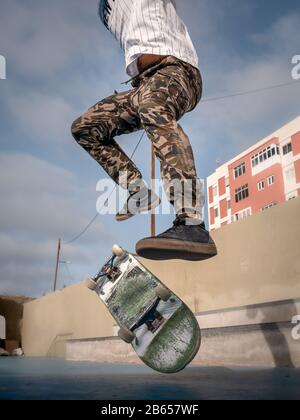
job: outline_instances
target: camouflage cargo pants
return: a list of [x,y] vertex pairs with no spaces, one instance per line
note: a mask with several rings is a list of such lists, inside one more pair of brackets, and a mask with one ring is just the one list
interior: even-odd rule
[[[194,109],[200,100],[202,92],[202,82],[199,70],[169,55],[157,65],[147,70],[132,81],[133,89],[125,92],[115,94],[99,102],[88,110],[86,114],[77,119],[72,126],[72,133],[77,142],[97,161],[112,179],[122,187],[127,189],[132,181],[142,178],[142,175],[135,165],[115,141],[113,137],[139,130],[144,129],[154,146],[155,154],[161,165],[161,175],[164,182],[165,190],[170,201],[175,207],[176,213],[194,213],[202,215],[202,207],[204,203],[204,198],[201,184],[197,177],[193,153],[188,137],[177,122],[185,113]],[[119,175],[126,173],[126,178]]]

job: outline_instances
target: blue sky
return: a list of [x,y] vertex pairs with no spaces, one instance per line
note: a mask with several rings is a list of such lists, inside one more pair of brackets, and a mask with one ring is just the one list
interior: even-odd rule
[[[70,124],[89,107],[115,90],[125,90],[120,83],[126,79],[123,54],[116,42],[99,20],[97,14],[97,1],[65,0],[26,0],[1,0],[0,27],[0,54],[5,56],[7,61],[7,80],[0,80],[0,182],[1,204],[0,235],[0,293],[38,295],[50,291],[53,277],[56,241],[60,236],[65,241],[75,236],[95,214],[95,205],[98,194],[95,189],[97,181],[105,175],[101,168],[74,142],[70,134]],[[199,56],[204,85],[204,98],[230,94],[291,81],[291,58],[299,53],[300,25],[300,6],[298,0],[177,0],[179,11],[187,25]],[[182,119],[182,125],[190,137],[194,150],[199,176],[204,178],[214,171],[217,159],[224,162],[298,115],[300,85],[296,85],[257,94],[200,104],[196,110]],[[80,240],[70,245],[63,245],[64,256],[69,262],[70,277],[64,265],[60,267],[59,287],[78,281],[97,270],[115,242],[133,251],[136,240],[149,234],[149,216],[140,216],[122,224],[117,224],[112,216],[99,216],[96,222]],[[135,161],[148,180],[149,141],[145,138],[135,157]],[[140,133],[118,139],[129,154],[134,149]],[[170,226],[173,216],[159,216],[157,222],[159,232]]]

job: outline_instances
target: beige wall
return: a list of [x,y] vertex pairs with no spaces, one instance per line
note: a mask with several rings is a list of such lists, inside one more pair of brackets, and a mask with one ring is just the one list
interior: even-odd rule
[[112,336],[113,321],[109,314],[103,306],[96,294],[91,292],[82,284],[78,284],[28,303],[24,305],[24,313],[22,335],[23,350],[27,356],[56,356],[62,354],[64,347],[62,341],[66,339],[88,338],[91,337]]
[[[213,235],[219,250],[219,255],[212,260],[198,263],[177,261],[167,262],[143,261],[145,265],[182,298],[196,312],[216,311],[221,309],[241,307],[249,305],[300,298],[300,225],[299,221],[300,209],[300,198],[289,202],[217,231]],[[113,335],[113,320],[95,294],[85,289],[83,285],[76,285],[26,304],[24,308],[23,337],[23,345],[26,356],[58,355],[64,351],[61,342],[66,338],[76,339],[109,336]]]
[[164,262],[157,262],[147,261],[146,266],[181,297],[195,312],[199,312],[250,305],[296,298],[300,297],[300,197],[237,223],[226,226],[212,233],[218,247],[219,255],[214,259],[204,262],[182,262],[178,261]]

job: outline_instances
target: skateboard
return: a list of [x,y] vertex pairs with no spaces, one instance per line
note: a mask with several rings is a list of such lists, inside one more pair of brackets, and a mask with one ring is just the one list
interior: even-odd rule
[[86,283],[87,287],[95,292],[108,309],[119,326],[118,336],[124,341],[132,346],[136,353],[143,362],[151,368],[162,373],[175,373],[184,369],[195,357],[200,347],[201,341],[201,332],[197,321],[194,315],[187,305],[146,268],[139,262],[135,256],[116,245],[112,249],[113,256],[107,261],[95,277],[87,279]]

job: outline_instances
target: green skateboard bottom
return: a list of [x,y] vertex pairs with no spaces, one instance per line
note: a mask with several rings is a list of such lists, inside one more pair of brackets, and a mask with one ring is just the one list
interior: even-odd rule
[[[135,258],[130,254],[125,252],[122,257],[113,257],[103,267],[98,277],[96,292],[113,316],[120,328],[126,328],[133,337],[131,344],[137,354],[144,363],[156,371],[163,373],[174,373],[181,370],[192,361],[199,349],[201,341],[201,332],[197,321],[193,313],[177,296],[164,286],[162,282],[150,272]],[[160,287],[168,290],[167,298],[164,300],[156,294],[156,289]]]
[[200,348],[201,340],[200,330],[197,322],[194,316],[188,307],[183,303],[181,306],[165,324],[161,332],[155,336],[149,345],[144,355],[141,357],[145,364],[146,364],[153,369],[163,373],[175,373],[185,368],[194,358]]

